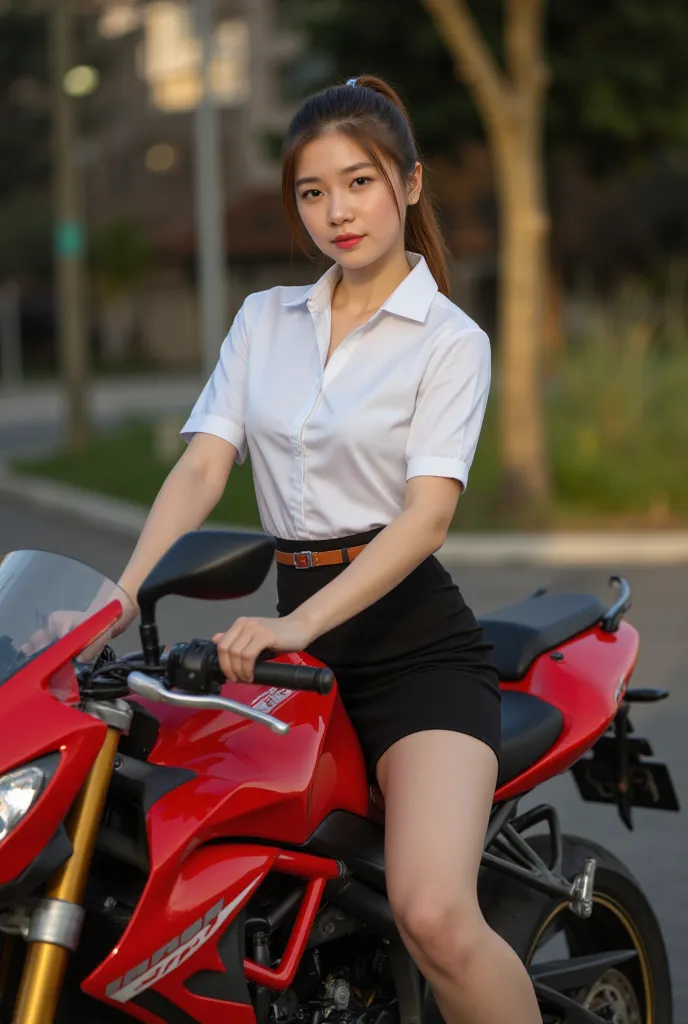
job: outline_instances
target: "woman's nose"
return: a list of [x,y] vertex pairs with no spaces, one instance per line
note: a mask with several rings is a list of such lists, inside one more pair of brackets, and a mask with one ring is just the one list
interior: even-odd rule
[[330,224],[337,225],[350,220],[352,215],[350,205],[345,201],[344,197],[333,195],[330,200],[328,215]]

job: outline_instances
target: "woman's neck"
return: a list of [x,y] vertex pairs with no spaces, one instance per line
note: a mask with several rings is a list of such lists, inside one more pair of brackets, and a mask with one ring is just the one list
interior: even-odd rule
[[335,289],[332,299],[332,309],[344,310],[354,316],[359,316],[376,312],[410,272],[411,268],[402,248],[361,269],[352,270],[342,267],[342,275]]

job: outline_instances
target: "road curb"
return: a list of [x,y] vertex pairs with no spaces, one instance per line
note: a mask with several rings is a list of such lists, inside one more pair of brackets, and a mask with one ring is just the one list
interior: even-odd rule
[[[688,531],[598,531],[531,533],[466,533],[449,537],[438,554],[444,560],[469,565],[497,566],[506,564],[579,566],[592,565],[668,565],[688,564]],[[0,494],[19,499],[46,510],[68,515],[90,525],[113,531],[135,540],[143,527],[148,509],[138,504],[108,497],[45,478],[23,477],[0,465]],[[251,532],[260,532],[255,527],[219,523],[214,525]]]
[[138,504],[108,497],[63,483],[42,478],[20,476],[0,465],[0,494],[22,500],[43,510],[66,514],[90,525],[101,527],[134,537],[138,536],[146,519],[147,510]]

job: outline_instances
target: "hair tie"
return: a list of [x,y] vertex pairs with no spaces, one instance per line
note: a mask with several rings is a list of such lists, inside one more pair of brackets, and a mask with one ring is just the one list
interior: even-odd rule
[[356,87],[357,83],[357,79],[355,78],[351,78],[347,80],[346,84],[347,86]]

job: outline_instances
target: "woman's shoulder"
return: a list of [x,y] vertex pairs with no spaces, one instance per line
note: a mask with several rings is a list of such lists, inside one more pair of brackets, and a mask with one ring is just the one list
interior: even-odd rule
[[462,309],[443,294],[438,292],[435,297],[426,323],[428,330],[431,353],[453,351],[463,354],[469,352],[480,359],[485,358],[489,360],[491,348],[489,337],[483,328]]
[[485,334],[484,330],[460,307],[442,293],[438,292],[432,304],[431,313],[434,325],[451,327],[458,332],[473,332],[481,334]]
[[296,304],[305,299],[313,285],[286,286],[277,285],[267,289],[250,293],[243,299],[242,308],[246,316],[252,320],[268,311],[275,315],[280,315],[280,311],[285,307],[291,304]]

